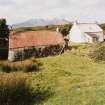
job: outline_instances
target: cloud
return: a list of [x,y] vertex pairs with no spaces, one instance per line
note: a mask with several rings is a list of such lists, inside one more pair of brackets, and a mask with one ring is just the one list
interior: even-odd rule
[[31,18],[53,18],[57,17],[62,18],[74,19],[87,18],[97,19],[101,20],[104,19],[103,15],[105,15],[105,11],[104,13],[105,7],[105,0],[0,0],[0,17],[4,17],[7,18],[9,24],[10,23],[14,23],[24,21]]
[[14,3],[14,1],[12,0],[0,0],[0,6],[2,6],[13,5]]

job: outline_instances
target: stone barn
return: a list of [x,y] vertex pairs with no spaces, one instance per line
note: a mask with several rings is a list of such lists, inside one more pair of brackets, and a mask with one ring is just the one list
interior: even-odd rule
[[8,60],[10,61],[23,60],[33,56],[36,57],[43,57],[51,55],[55,55],[60,54],[64,51],[65,46],[65,42],[62,36],[59,32],[53,31],[31,31],[27,32],[19,32],[11,34],[9,38],[9,45]]

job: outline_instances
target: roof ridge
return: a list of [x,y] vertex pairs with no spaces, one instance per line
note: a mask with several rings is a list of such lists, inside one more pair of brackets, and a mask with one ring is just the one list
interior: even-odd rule
[[80,24],[98,24],[96,23],[77,23]]

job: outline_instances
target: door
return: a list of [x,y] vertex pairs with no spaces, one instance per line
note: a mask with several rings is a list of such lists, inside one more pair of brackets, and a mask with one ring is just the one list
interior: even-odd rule
[[93,42],[98,42],[98,38],[97,37],[93,37]]

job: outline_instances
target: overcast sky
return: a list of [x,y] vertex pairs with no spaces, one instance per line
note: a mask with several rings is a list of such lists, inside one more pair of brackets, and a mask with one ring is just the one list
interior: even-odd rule
[[105,21],[105,0],[0,0],[0,15],[1,19],[2,17],[7,19],[7,21],[9,24],[21,22],[29,19],[38,18],[65,18],[71,20],[90,20]]

